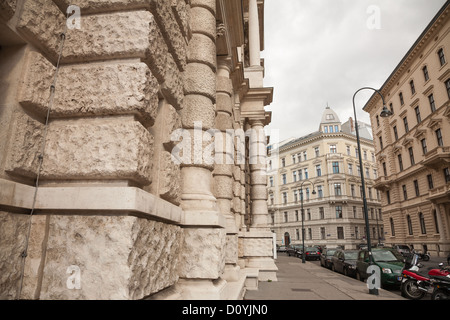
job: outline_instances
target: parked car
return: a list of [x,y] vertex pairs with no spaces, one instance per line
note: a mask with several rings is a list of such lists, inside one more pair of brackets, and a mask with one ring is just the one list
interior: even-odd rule
[[[404,257],[394,249],[388,248],[372,248],[372,256],[375,264],[380,268],[381,278],[381,287],[392,286],[400,286],[402,278],[401,275],[404,264]],[[369,254],[368,250],[360,250],[356,264],[356,278],[362,281],[368,278],[367,269],[369,265]]]
[[287,247],[284,245],[277,245],[277,252],[281,252],[279,253],[285,252],[287,251]]
[[318,248],[316,247],[306,247],[305,252],[305,260],[319,260],[320,258],[320,252]]
[[301,257],[302,251],[302,245],[290,245],[289,247],[288,245],[286,252],[288,256],[292,256]]
[[336,272],[342,273],[347,276],[356,277],[356,263],[358,256],[359,250],[347,250],[337,249],[331,259],[331,269]]
[[334,254],[336,252],[337,248],[326,248],[325,250],[324,248],[320,256],[320,263],[322,267],[331,268],[331,258]]
[[396,250],[402,255],[405,257],[406,257],[412,254],[412,250],[411,249],[408,245],[400,244],[395,244],[391,247]]

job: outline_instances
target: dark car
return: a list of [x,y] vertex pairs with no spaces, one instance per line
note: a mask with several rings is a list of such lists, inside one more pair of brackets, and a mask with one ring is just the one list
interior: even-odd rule
[[[392,286],[400,286],[402,278],[401,274],[405,264],[404,261],[404,257],[394,249],[386,248],[373,248],[372,253],[374,264],[380,268],[381,278],[381,287]],[[369,265],[369,254],[368,250],[360,250],[356,264],[356,278],[362,281],[368,278],[367,269]]]
[[302,251],[302,246],[300,245],[290,245],[289,247],[288,245],[286,252],[288,256],[292,256],[301,257]]
[[323,250],[320,256],[320,262],[322,267],[331,268],[331,258],[338,249],[336,248],[326,248],[328,249],[323,249]]
[[338,249],[335,253],[331,258],[331,269],[336,272],[342,273],[347,276],[356,277],[356,263],[358,256],[359,250],[346,250]]
[[412,250],[411,249],[408,245],[400,244],[395,244],[391,247],[396,250],[402,255],[405,257],[410,256],[412,254]]
[[316,247],[306,247],[305,252],[305,260],[319,260],[320,258],[320,252],[318,248]]

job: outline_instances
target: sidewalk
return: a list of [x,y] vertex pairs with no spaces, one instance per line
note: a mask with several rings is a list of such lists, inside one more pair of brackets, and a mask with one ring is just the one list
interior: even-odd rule
[[321,266],[308,261],[303,264],[300,258],[290,257],[280,254],[275,262],[278,268],[277,276],[278,282],[259,282],[259,290],[247,291],[244,297],[245,300],[406,300],[397,294],[379,288],[379,295],[375,295],[369,294],[369,290],[366,283],[357,280],[332,271]]

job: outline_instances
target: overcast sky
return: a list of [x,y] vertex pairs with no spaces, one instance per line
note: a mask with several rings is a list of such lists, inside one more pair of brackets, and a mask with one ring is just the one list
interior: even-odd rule
[[[379,89],[441,7],[445,4],[445,0],[265,0],[265,49],[262,53],[266,65],[264,87],[274,87],[274,96],[272,104],[265,109],[272,112],[272,123],[267,127],[269,135],[278,129],[280,141],[292,137],[299,137],[318,130],[320,119],[327,104],[336,111],[342,123],[353,115],[352,96],[361,87],[369,86]],[[365,90],[359,93],[355,100],[358,120],[370,123],[368,114],[361,110],[374,91]]]

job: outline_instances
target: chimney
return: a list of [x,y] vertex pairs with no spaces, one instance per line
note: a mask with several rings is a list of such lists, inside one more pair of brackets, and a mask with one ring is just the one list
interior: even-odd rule
[[354,123],[352,117],[349,118],[350,128],[350,132],[353,132],[355,130],[354,125]]

